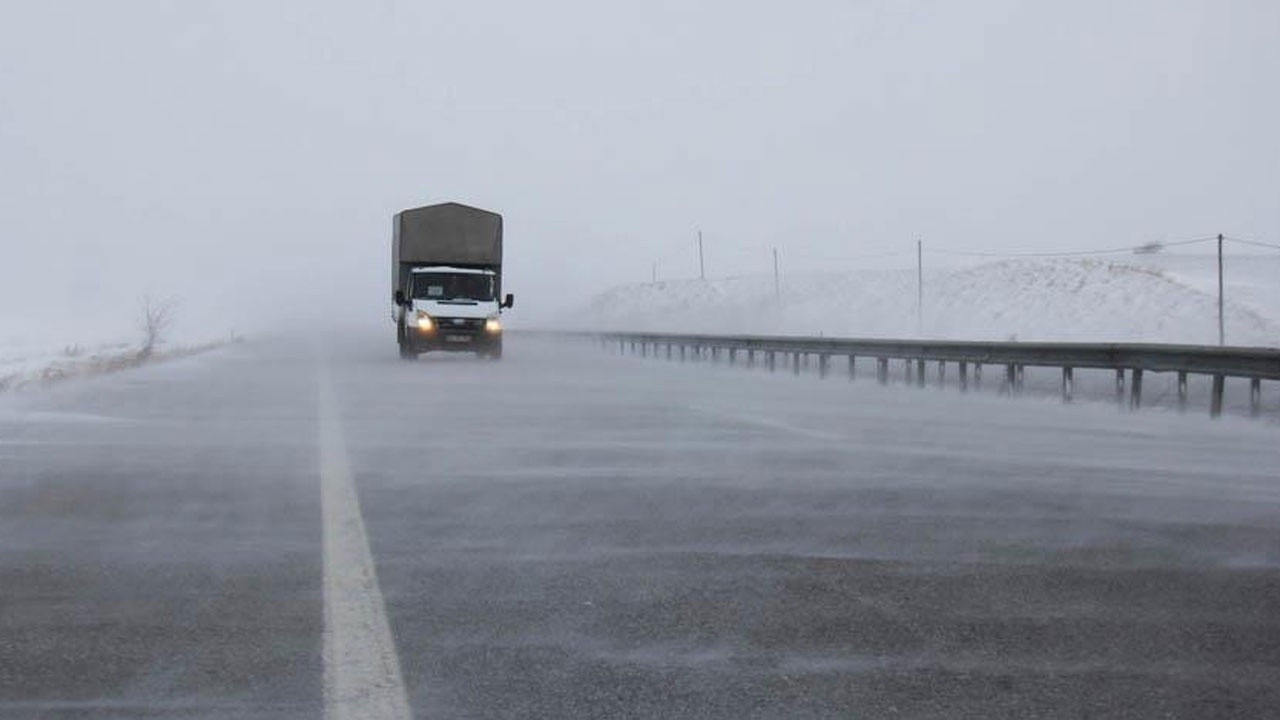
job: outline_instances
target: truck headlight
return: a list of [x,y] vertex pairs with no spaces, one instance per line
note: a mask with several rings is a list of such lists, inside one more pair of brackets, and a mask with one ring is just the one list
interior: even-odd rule
[[498,318],[488,318],[485,323],[485,330],[490,333],[498,333],[502,331],[502,327]]
[[433,321],[429,315],[422,311],[418,311],[415,318],[415,325],[422,331],[429,331],[433,329],[434,325]]

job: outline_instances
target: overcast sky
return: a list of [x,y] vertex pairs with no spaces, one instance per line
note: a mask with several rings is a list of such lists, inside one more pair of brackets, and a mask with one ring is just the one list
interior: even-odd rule
[[822,259],[909,248],[918,236],[931,247],[956,249],[1097,247],[1217,233],[1280,240],[1280,1],[1118,2],[579,2],[86,1],[0,0],[0,321],[13,325],[36,317],[126,313],[142,292],[181,296],[189,318],[251,329],[315,306],[380,323],[387,313],[390,215],[405,207],[456,199],[506,216],[508,281],[525,319],[551,318],[567,304],[615,283],[648,279],[655,261],[663,277],[696,275],[695,231],[703,229],[711,275],[770,272],[769,248],[778,246],[790,271],[818,270]]

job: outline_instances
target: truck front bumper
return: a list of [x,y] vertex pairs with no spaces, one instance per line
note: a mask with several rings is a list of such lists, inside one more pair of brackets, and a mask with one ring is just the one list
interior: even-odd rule
[[425,331],[415,328],[407,328],[405,335],[406,341],[412,350],[419,353],[433,351],[476,352],[488,352],[502,345],[502,332],[493,332],[482,329],[453,329],[445,327]]

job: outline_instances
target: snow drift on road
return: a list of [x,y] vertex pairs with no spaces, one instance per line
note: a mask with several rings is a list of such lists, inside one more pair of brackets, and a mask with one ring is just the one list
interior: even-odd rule
[[[922,320],[918,322],[916,270],[880,270],[783,278],[779,299],[771,276],[755,276],[702,281],[688,280],[626,285],[596,296],[576,319],[587,327],[621,330],[883,337],[921,336],[956,339],[1217,343],[1217,299],[1204,288],[1204,276],[1186,275],[1143,264],[1084,259],[1008,260],[962,269],[926,272]],[[1272,296],[1255,292],[1239,294],[1249,301],[1226,303],[1228,344],[1280,346],[1280,314]],[[1236,272],[1236,280],[1250,288],[1248,272]],[[1275,261],[1265,265],[1275,271]]]

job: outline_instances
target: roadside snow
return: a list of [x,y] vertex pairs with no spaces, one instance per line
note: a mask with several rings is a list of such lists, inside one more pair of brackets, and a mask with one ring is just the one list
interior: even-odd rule
[[[779,300],[771,276],[755,276],[703,281],[683,280],[622,286],[598,295],[569,324],[603,329],[877,337],[926,337],[959,339],[1217,343],[1216,264],[1206,256],[1155,256],[1121,260],[1063,259],[1008,260],[968,268],[926,271],[922,323],[917,321],[916,270],[871,270],[847,273],[783,277]],[[1234,345],[1280,346],[1280,296],[1273,279],[1280,275],[1280,257],[1232,258],[1226,308],[1227,340]]]
[[[124,324],[93,323],[89,317],[79,331],[65,324],[37,323],[28,318],[0,318],[0,392],[44,385],[68,378],[95,375],[140,364],[141,332]],[[185,355],[227,342],[228,338],[217,339],[180,328],[154,350],[155,359]]]
[[0,390],[16,388],[61,377],[70,372],[72,368],[88,363],[95,363],[136,350],[127,343],[117,342],[85,346],[73,344],[59,348],[40,345],[0,344]]

